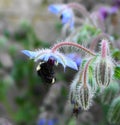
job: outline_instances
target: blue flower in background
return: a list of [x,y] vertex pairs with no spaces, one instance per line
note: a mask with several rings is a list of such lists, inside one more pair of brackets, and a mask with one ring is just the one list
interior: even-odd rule
[[79,67],[82,61],[81,57],[76,53],[69,53],[71,54],[67,54],[66,56],[73,60],[75,63],[76,61],[77,66]]
[[41,60],[45,62],[48,62],[49,60],[52,61],[52,65],[54,63],[56,66],[59,62],[64,68],[64,70],[67,66],[73,69],[78,70],[78,68],[75,62],[71,59],[65,56],[61,53],[57,51],[53,52],[49,49],[41,49],[43,50],[32,51],[26,50],[22,50],[22,54],[23,53],[29,57],[31,58],[29,59],[34,59],[35,63],[37,61],[41,61]]
[[48,9],[50,12],[56,15],[59,15],[62,22],[62,24],[69,24],[70,25],[70,29],[73,29],[74,27],[74,14],[72,9],[68,7],[66,6],[68,5],[60,4],[53,4],[49,6]]
[[39,120],[38,121],[37,125],[46,125],[47,120],[44,118],[43,118]]
[[55,118],[49,119],[42,118],[38,120],[37,125],[57,125],[55,124],[59,121]]
[[55,124],[59,121],[55,118],[53,119],[49,119],[48,121],[48,125],[57,125]]

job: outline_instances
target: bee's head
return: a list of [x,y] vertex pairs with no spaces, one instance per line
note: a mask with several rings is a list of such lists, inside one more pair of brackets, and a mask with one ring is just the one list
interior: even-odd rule
[[48,59],[47,63],[52,66],[54,66],[55,62],[55,59],[51,57],[51,58]]

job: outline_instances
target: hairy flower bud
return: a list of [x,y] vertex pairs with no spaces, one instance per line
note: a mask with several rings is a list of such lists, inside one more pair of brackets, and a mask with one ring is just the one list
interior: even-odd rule
[[76,104],[76,102],[79,106],[79,94],[78,89],[81,83],[80,78],[81,80],[82,71],[79,71],[75,77],[72,83],[71,82],[70,91],[69,97],[71,104]]
[[81,98],[79,98],[82,109],[87,110],[88,110],[91,104],[92,98],[92,94],[91,90],[89,86],[83,87],[85,86],[80,86],[79,91],[79,95],[80,93],[79,97]]
[[101,53],[99,57],[98,56],[98,60],[96,64],[95,70],[95,74],[96,82],[99,86],[103,86],[104,87],[108,86],[111,81],[113,73],[113,65],[112,60],[110,56],[109,50],[109,46],[108,41],[103,39],[101,43]]
[[88,59],[84,66],[82,78],[81,79],[82,83],[79,87],[79,101],[82,109],[86,110],[89,109],[90,105],[91,105],[92,97],[93,92],[90,90],[92,90],[90,85],[89,84],[89,75],[90,71],[89,73],[89,67],[93,59],[94,58],[90,58],[89,61]]
[[74,114],[77,118],[78,116],[78,115],[81,110],[81,106],[79,100],[79,87],[82,83],[81,82],[82,75],[83,73],[82,69],[80,70],[79,71],[75,77],[72,83],[71,82],[69,97],[70,103],[72,104],[73,108],[73,116]]
[[118,98],[115,98],[110,106],[108,113],[108,121],[112,124],[119,125],[120,123],[120,97],[116,97]]
[[112,60],[106,59],[99,59],[99,60],[96,64],[95,71],[95,75],[96,83],[100,86],[105,86],[103,87],[108,86],[111,81],[113,73],[112,74],[113,70],[113,66],[111,62],[110,61]]

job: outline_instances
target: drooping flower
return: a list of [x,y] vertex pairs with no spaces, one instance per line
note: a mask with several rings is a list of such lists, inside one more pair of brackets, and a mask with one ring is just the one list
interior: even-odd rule
[[52,60],[56,66],[58,63],[61,64],[64,68],[64,70],[67,66],[75,70],[77,70],[78,69],[76,63],[72,60],[69,58],[65,56],[61,53],[57,51],[53,52],[52,53],[51,49],[41,49],[43,50],[32,51],[26,50],[22,50],[22,54],[23,53],[29,57],[31,58],[29,59],[33,59],[36,63],[36,61],[41,61],[41,60],[45,62],[46,62],[50,59],[52,58]]
[[62,22],[62,24],[69,24],[71,30],[72,29],[74,28],[74,15],[73,10],[66,5],[64,4],[53,4],[49,6],[48,9],[50,12],[54,14],[59,16]]

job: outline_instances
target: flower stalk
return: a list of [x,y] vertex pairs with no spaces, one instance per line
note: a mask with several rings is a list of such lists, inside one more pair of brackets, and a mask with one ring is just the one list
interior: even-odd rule
[[84,51],[93,56],[96,56],[96,54],[90,50],[86,48],[79,44],[72,42],[61,42],[53,46],[51,50],[53,51],[51,52],[54,52],[58,49],[64,46],[73,46],[83,50]]
[[93,21],[90,16],[89,12],[87,11],[85,7],[80,4],[74,2],[72,3],[67,4],[68,7],[76,9],[85,17],[87,17],[92,24],[96,27]]
[[87,73],[89,65],[91,62],[93,58],[89,59],[89,60],[85,66],[83,74],[83,79],[84,87],[87,87]]

